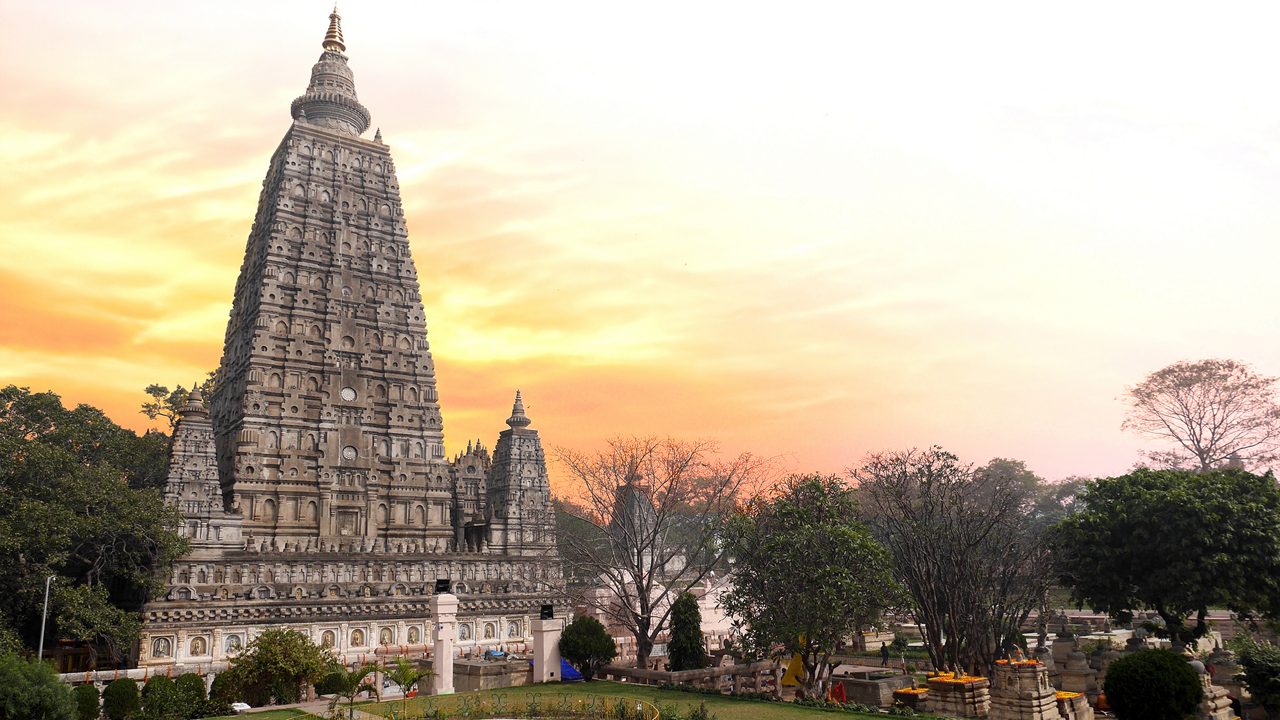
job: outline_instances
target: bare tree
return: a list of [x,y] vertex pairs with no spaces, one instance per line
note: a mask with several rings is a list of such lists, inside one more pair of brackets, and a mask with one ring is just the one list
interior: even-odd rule
[[1201,473],[1234,460],[1255,467],[1275,462],[1280,445],[1280,406],[1276,399],[1276,378],[1259,375],[1248,365],[1234,360],[1210,359],[1194,362],[1178,362],[1148,375],[1140,384],[1127,390],[1128,414],[1121,427],[1144,436],[1173,442],[1178,449],[1147,453],[1154,463],[1171,467],[1184,467],[1189,460]]
[[1052,575],[1046,544],[1040,541],[1041,524],[1036,522],[1035,506],[1039,481],[1020,461],[996,460],[976,470],[936,446],[930,449],[871,454],[863,466],[852,471],[864,517],[894,558],[899,578],[911,596],[913,613],[925,639],[926,648],[935,667],[984,672],[1021,636],[1020,627],[1034,609],[1042,607]]
[[577,530],[560,534],[562,556],[571,577],[593,579],[608,592],[584,592],[582,600],[628,630],[636,639],[637,667],[644,667],[657,639],[666,626],[675,597],[699,584],[723,559],[724,550],[718,540],[718,529],[744,495],[754,492],[763,482],[772,464],[746,453],[731,460],[718,459],[714,442],[647,438],[619,438],[610,441],[606,449],[593,455],[557,448],[556,455],[574,481],[581,502],[560,507],[576,516],[568,519]]

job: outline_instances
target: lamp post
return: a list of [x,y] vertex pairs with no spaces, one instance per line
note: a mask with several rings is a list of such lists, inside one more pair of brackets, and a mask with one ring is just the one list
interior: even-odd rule
[[46,583],[42,616],[42,620],[38,650],[38,659],[43,661],[43,647],[44,643],[45,627],[47,623],[47,614],[50,585],[55,576],[47,576]]

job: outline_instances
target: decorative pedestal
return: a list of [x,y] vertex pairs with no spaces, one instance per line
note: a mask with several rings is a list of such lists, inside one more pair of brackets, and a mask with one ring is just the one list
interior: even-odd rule
[[1100,691],[1096,677],[1096,671],[1089,667],[1086,657],[1082,652],[1076,651],[1070,654],[1067,660],[1066,666],[1061,672],[1061,689],[1065,691],[1084,693],[1092,703]]
[[893,700],[895,704],[900,704],[913,710],[923,712],[926,708],[929,695],[929,688],[901,688],[893,691]]
[[1062,720],[1094,720],[1093,710],[1084,694],[1075,692],[1060,691],[1055,694],[1058,712]]
[[454,651],[453,646],[458,600],[455,595],[445,593],[433,596],[428,603],[436,624],[434,638],[432,692],[438,695],[450,694],[454,693],[453,672]]
[[1057,692],[1049,682],[1048,668],[1036,661],[1015,661],[1001,660],[996,663],[991,681],[989,719],[994,720],[1059,720],[1060,715],[1056,696]]
[[931,713],[961,718],[987,718],[991,703],[989,690],[991,682],[986,678],[971,676],[964,676],[957,678],[950,673],[928,678],[929,694],[927,711]]
[[563,618],[533,620],[531,627],[534,639],[533,646],[533,683],[560,682],[561,657],[559,649],[559,642],[564,626]]

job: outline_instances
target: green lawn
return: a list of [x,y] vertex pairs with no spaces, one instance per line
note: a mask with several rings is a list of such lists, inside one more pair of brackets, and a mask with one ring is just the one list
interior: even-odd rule
[[592,697],[626,698],[643,701],[659,708],[673,707],[683,714],[705,702],[708,711],[721,720],[863,720],[887,716],[829,712],[797,706],[788,703],[755,701],[660,689],[653,687],[605,681],[595,681],[588,683],[552,684],[507,688],[437,697],[419,697],[407,701],[407,715],[398,700],[362,708],[365,712],[390,718],[417,718],[431,708],[439,708],[448,717],[459,717],[465,707],[472,717],[520,717],[532,697],[549,716],[557,715],[556,709],[589,702]]
[[234,715],[211,718],[208,720],[243,720],[246,718],[253,720],[279,720],[302,719],[314,719],[316,716],[299,709],[293,708],[259,711],[254,711],[241,715]]

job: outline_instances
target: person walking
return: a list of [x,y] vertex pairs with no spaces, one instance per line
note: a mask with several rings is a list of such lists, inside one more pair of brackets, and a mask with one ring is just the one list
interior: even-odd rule
[[888,643],[882,643],[880,651],[882,662],[882,667],[887,667],[888,661],[890,656],[890,652]]

